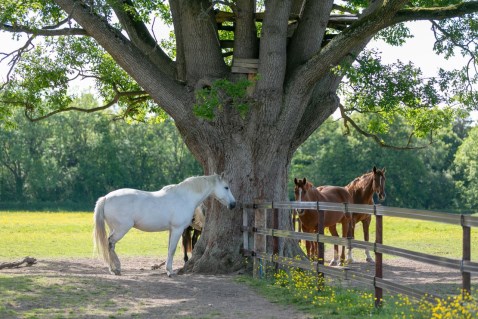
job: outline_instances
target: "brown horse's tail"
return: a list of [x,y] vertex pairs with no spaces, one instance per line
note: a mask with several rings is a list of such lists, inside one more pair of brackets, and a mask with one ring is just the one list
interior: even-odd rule
[[94,224],[93,237],[95,250],[101,255],[106,263],[110,264],[111,259],[109,253],[109,244],[107,235],[106,230],[104,216],[104,209],[106,197],[100,197],[97,202],[95,207],[94,214]]

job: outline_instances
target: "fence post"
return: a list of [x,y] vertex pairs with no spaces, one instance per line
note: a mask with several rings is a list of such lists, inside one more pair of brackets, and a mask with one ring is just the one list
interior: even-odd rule
[[[266,215],[266,209],[257,209],[257,205],[263,201],[258,200],[254,200],[254,216],[255,214],[254,226],[256,229],[261,228],[266,228],[266,224],[267,220]],[[254,255],[253,264],[253,277],[258,279],[262,278],[265,274],[265,264],[262,258],[258,258],[258,257]],[[257,230],[254,233],[254,252],[265,253],[266,251],[266,236],[257,234]]]
[[[463,233],[463,252],[462,263],[466,261],[471,261],[471,228],[464,224],[465,219],[463,213],[461,216],[461,221]],[[471,292],[471,274],[468,272],[464,272],[462,268],[462,294],[468,293],[469,295]]]
[[249,231],[247,231],[249,225],[248,224],[248,212],[246,206],[247,205],[243,205],[243,230],[243,250],[244,252],[249,251],[250,247],[249,246]]
[[323,286],[324,282],[323,277],[324,279],[324,273],[320,271],[320,267],[324,267],[325,251],[325,247],[324,243],[320,241],[321,237],[323,238],[324,232],[324,218],[325,220],[324,211],[320,209],[319,202],[317,202],[318,222],[318,235],[317,239],[318,251],[318,260],[317,264],[318,282],[318,289],[321,290]]
[[[376,206],[374,203],[374,213],[376,220],[376,237],[375,244],[377,244],[383,244],[383,216],[377,215]],[[375,260],[376,258],[375,265],[375,278],[383,279],[383,266],[382,253],[377,252],[377,247],[375,246]],[[383,292],[382,288],[376,286],[378,285],[374,281],[375,291],[375,307],[380,307],[382,303],[383,297]]]
[[[272,213],[272,228],[275,229],[279,229],[279,211],[277,208],[273,208]],[[273,250],[273,256],[277,256],[279,253],[279,239],[276,235],[275,237],[273,232],[272,242]],[[279,266],[278,263],[274,263],[275,269],[275,271],[277,271]]]

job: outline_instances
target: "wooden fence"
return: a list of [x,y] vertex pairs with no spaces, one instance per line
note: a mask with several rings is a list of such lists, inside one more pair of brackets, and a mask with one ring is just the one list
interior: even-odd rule
[[[409,287],[383,278],[383,266],[382,255],[387,254],[453,269],[461,272],[463,292],[471,292],[471,274],[478,274],[478,263],[471,261],[471,228],[478,227],[478,217],[466,215],[388,207],[379,205],[366,205],[320,202],[258,202],[243,205],[243,227],[244,255],[253,257],[254,276],[259,277],[263,270],[263,265],[268,262],[280,265],[297,267],[318,272],[319,276],[330,276],[357,281],[370,286],[374,288],[376,305],[379,305],[383,297],[383,289],[396,293],[407,295],[419,299],[424,297],[425,293],[429,296],[434,297],[432,294]],[[443,223],[462,226],[462,260],[436,256],[395,247],[383,244],[383,216],[388,216]],[[294,209],[310,209],[317,210],[319,214],[319,221],[323,219],[323,211],[357,212],[371,214],[376,218],[375,242],[367,242],[349,238],[341,238],[324,235],[323,227],[319,227],[319,233],[300,233],[293,230],[278,229],[278,210],[286,210],[290,211]],[[323,255],[325,243],[363,249],[368,248],[375,253],[375,274],[371,276],[346,267],[342,268],[324,266]],[[278,238],[286,238],[300,240],[317,241],[319,246],[319,261],[299,260],[278,255]],[[266,243],[268,235],[273,240],[272,251],[268,252]],[[268,227],[267,219],[272,220],[272,228]],[[253,212],[253,221],[249,218]],[[268,218],[267,213],[274,214]]]

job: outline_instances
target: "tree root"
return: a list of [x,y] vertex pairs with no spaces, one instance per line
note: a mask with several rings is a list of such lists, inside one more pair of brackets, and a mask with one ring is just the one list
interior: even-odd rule
[[25,257],[22,261],[9,263],[4,263],[0,264],[0,269],[9,268],[20,268],[24,263],[26,267],[29,267],[37,263],[37,261],[35,258],[29,257]]

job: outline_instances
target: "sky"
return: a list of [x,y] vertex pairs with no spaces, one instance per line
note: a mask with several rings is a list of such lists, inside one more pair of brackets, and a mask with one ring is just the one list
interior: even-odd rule
[[435,40],[431,27],[431,23],[427,21],[420,21],[418,22],[412,22],[407,24],[415,38],[407,39],[406,44],[400,47],[391,46],[381,41],[372,41],[368,48],[374,47],[383,52],[382,61],[386,63],[394,63],[399,59],[403,61],[411,61],[422,69],[424,75],[435,75],[440,67],[444,69],[451,69],[459,65],[465,65],[465,60],[459,53],[455,56],[447,60],[442,56],[438,56],[433,50],[433,47]]
[[[393,63],[399,60],[405,63],[412,61],[415,65],[420,67],[425,77],[433,76],[437,74],[439,67],[448,70],[465,64],[466,60],[459,54],[447,60],[443,57],[437,55],[433,52],[434,38],[431,28],[431,23],[426,21],[406,23],[414,37],[407,40],[403,46],[399,47],[390,46],[382,41],[372,41],[367,48],[375,48],[382,52],[382,59],[383,63]],[[0,51],[8,51],[20,46],[11,39],[11,35],[5,32],[0,32]],[[4,81],[6,77],[6,73],[8,69],[5,63],[0,63],[0,80]],[[478,112],[473,112],[472,117],[475,121],[478,121]],[[81,90],[88,90],[89,88],[83,86]],[[162,34],[156,34],[159,38]],[[168,32],[162,32],[164,35]]]

